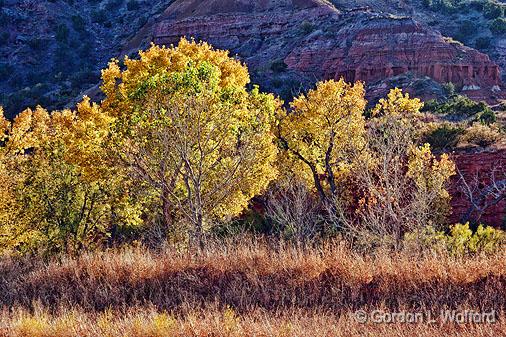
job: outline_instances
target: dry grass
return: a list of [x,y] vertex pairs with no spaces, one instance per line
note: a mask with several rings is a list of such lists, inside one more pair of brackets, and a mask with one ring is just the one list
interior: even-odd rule
[[[199,255],[168,249],[158,253],[146,251],[143,247],[86,254],[76,258],[66,258],[48,263],[27,259],[3,258],[0,262],[0,307],[4,308],[0,323],[4,323],[5,335],[20,336],[117,336],[122,335],[135,336],[190,335],[198,336],[249,335],[349,336],[354,335],[409,335],[430,336],[437,334],[480,336],[499,335],[506,327],[502,317],[497,324],[477,325],[450,325],[360,324],[349,319],[349,314],[359,309],[370,311],[381,308],[386,311],[432,312],[436,317],[441,310],[452,309],[487,311],[495,310],[501,318],[506,308],[506,252],[484,257],[454,258],[440,254],[421,256],[402,254],[378,253],[374,257],[355,254],[343,245],[333,244],[319,248],[301,249],[286,245],[269,245],[263,241],[237,244],[214,244]],[[226,330],[231,323],[234,331]]]
[[32,302],[39,302],[45,307],[55,309],[62,304],[79,306],[87,310],[100,310],[150,304],[161,310],[174,310],[188,305],[207,304],[231,305],[240,312],[256,308],[272,310],[290,308],[321,308],[335,311],[384,305],[392,309],[404,306],[408,308],[445,308],[466,305],[487,309],[494,308],[498,310],[506,309],[506,253],[469,258],[453,258],[439,254],[417,258],[404,254],[379,254],[375,256],[360,256],[340,245],[304,250],[288,246],[272,248],[262,243],[215,246],[198,255],[191,255],[168,249],[160,253],[152,253],[141,248],[86,254],[77,258],[65,258],[61,261],[45,264],[40,261],[5,259],[0,262],[0,305],[31,308]]
[[100,313],[87,313],[77,310],[69,310],[60,312],[55,316],[39,310],[34,315],[20,310],[10,314],[0,315],[3,322],[7,322],[4,329],[0,329],[0,336],[108,336],[128,336],[132,337],[165,336],[312,336],[417,336],[422,337],[445,336],[467,336],[471,337],[502,336],[506,328],[504,321],[493,324],[446,324],[421,322],[416,324],[362,324],[354,320],[352,311],[339,316],[332,313],[320,312],[289,311],[281,313],[274,313],[258,310],[239,316],[229,309],[219,311],[212,309],[204,311],[193,311],[181,316],[175,316],[149,308],[134,308],[125,313],[107,311]]

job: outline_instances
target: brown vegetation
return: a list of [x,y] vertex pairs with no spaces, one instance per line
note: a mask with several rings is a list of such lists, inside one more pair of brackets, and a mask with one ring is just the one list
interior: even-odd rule
[[[354,253],[343,244],[335,242],[318,248],[299,248],[288,244],[242,239],[241,242],[214,243],[198,254],[168,248],[158,252],[150,252],[142,247],[90,253],[77,258],[66,257],[59,261],[46,262],[24,258],[3,258],[0,263],[0,305],[5,309],[0,315],[0,335],[15,336],[116,336],[211,335],[310,336],[316,334],[323,336],[376,335],[380,334],[432,336],[443,331],[448,335],[486,336],[500,333],[505,328],[501,318],[506,306],[506,253],[502,252],[492,255],[457,258],[438,253],[419,255],[379,252],[374,256],[365,256]],[[500,318],[497,323],[484,325],[422,324],[359,324],[351,315],[357,310],[371,311],[381,309],[387,312],[410,311],[432,312],[436,317],[443,310],[473,310],[487,312],[494,310]]]
[[299,249],[290,245],[261,243],[231,243],[225,244],[213,244],[198,255],[169,249],[156,253],[146,251],[142,248],[90,253],[77,258],[69,258],[48,263],[28,259],[4,258],[0,264],[0,304],[7,307],[17,306],[31,308],[35,302],[53,310],[66,305],[78,306],[87,310],[120,309],[137,305],[152,305],[161,310],[177,311],[189,306],[194,308],[216,305],[223,308],[230,304],[239,314],[258,308],[274,311],[288,309],[319,308],[337,313],[347,310],[375,308],[380,306],[393,310],[401,308],[438,310],[462,307],[501,311],[506,308],[506,253],[464,258],[449,257],[441,253],[415,257],[407,253],[377,253],[375,257],[357,255],[341,244],[330,244],[324,247]]
[[151,309],[137,309],[131,310],[125,314],[109,311],[102,313],[87,313],[76,310],[61,311],[58,316],[53,316],[43,311],[39,311],[34,316],[22,310],[10,315],[5,312],[0,318],[4,322],[9,322],[4,331],[0,326],[0,336],[109,336],[113,337],[120,336],[142,337],[151,336],[292,336],[330,336],[334,337],[349,336],[412,336],[423,337],[444,336],[461,337],[502,336],[506,327],[502,320],[493,324],[428,324],[424,323],[414,324],[362,324],[354,320],[352,311],[339,316],[329,312],[305,311],[299,310],[273,314],[262,309],[239,317],[230,309],[221,310],[191,311],[183,316],[174,316]]

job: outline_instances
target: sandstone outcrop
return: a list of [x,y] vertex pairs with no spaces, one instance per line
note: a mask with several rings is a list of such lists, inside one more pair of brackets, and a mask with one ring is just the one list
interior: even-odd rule
[[[500,84],[499,67],[492,62],[488,56],[458,43],[446,40],[438,33],[427,28],[409,18],[396,19],[379,17],[362,19],[362,24],[343,29],[336,37],[331,39],[323,35],[305,40],[301,47],[291,52],[285,60],[289,67],[305,72],[313,72],[320,64],[324,77],[338,78],[343,77],[350,81],[362,80],[368,83],[410,72],[422,76],[427,76],[441,83],[452,82],[461,86],[470,86],[490,88]],[[346,41],[347,45],[343,46],[341,41]],[[327,48],[317,48],[320,46],[327,46]]]
[[[253,74],[254,79],[269,89],[276,91],[276,78],[310,85],[317,80],[343,77],[349,81],[361,80],[378,88],[378,82],[404,74],[420,77],[427,77],[439,83],[452,82],[468,91],[473,98],[490,100],[502,96],[500,69],[488,56],[444,37],[438,32],[410,18],[379,14],[366,9],[340,11],[325,1],[313,0],[261,0],[255,1],[235,0],[217,1],[178,0],[163,13],[164,20],[156,25],[154,31],[154,42],[158,44],[175,44],[182,35],[207,41],[219,48],[229,49],[245,60]],[[273,71],[269,67],[273,60],[286,65],[284,71]]]

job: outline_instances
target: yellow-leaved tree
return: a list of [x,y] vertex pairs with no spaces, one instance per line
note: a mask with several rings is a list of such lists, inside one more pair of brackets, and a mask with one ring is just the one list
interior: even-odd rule
[[352,85],[343,80],[337,81],[331,80],[324,82],[319,82],[315,89],[294,99],[291,105],[292,110],[288,114],[282,115],[278,125],[278,136],[285,150],[284,170],[291,171],[305,179],[314,187],[323,203],[330,203],[335,198],[344,194],[344,183],[353,171],[356,163],[365,148],[365,119],[363,115],[366,104],[364,87],[362,83],[358,82]]
[[[4,146],[6,138],[10,128],[10,122],[5,118],[2,107],[0,107],[0,202],[3,204],[10,202],[12,200],[12,196],[11,191],[12,191],[11,184],[12,181],[7,171],[4,158],[5,158],[5,150]],[[9,215],[4,212],[0,212],[0,252],[2,251],[2,247],[5,247],[7,242],[9,241],[9,237],[7,231],[7,227],[10,226],[9,219]]]
[[[418,99],[412,99],[399,89],[393,89],[386,98],[380,100],[372,112],[372,117],[366,121],[364,115],[366,104],[363,85],[359,82],[354,84],[332,80],[318,83],[315,89],[295,99],[291,105],[293,110],[282,116],[278,126],[278,136],[285,151],[280,161],[283,172],[292,172],[312,186],[327,214],[327,221],[331,228],[342,228],[343,232],[368,245],[385,243],[396,248],[401,244],[405,233],[421,229],[430,224],[442,224],[448,209],[449,195],[445,188],[449,179],[454,173],[454,165],[445,154],[436,159],[427,145],[418,147],[422,120],[420,110],[423,105]],[[274,209],[277,218],[293,218],[294,214],[280,216],[279,207]],[[299,196],[298,200],[311,200]],[[299,230],[302,234],[308,230]],[[307,206],[302,209],[313,209]]]
[[109,133],[110,119],[100,111],[99,107],[86,99],[78,105],[77,112],[68,110],[49,113],[40,107],[34,110],[27,109],[17,116],[11,124],[2,122],[5,127],[0,152],[0,193],[2,200],[0,207],[0,221],[1,245],[6,248],[27,252],[41,250],[47,253],[63,252],[74,253],[81,249],[90,248],[107,240],[113,229],[120,225],[134,226],[140,223],[140,208],[133,202],[127,181],[119,170],[108,164],[105,141]]
[[238,61],[230,57],[226,51],[215,50],[206,43],[198,43],[182,39],[177,47],[166,48],[153,45],[149,50],[140,53],[140,60],[124,58],[125,69],[121,70],[118,61],[113,60],[102,74],[103,82],[102,89],[106,96],[101,106],[107,114],[114,117],[115,151],[122,164],[130,170],[137,181],[149,186],[165,230],[170,230],[176,223],[185,222],[191,226],[194,240],[201,243],[203,231],[215,221],[240,214],[246,207],[251,198],[261,193],[276,176],[274,165],[277,149],[273,141],[272,123],[278,103],[272,95],[260,93],[258,88],[246,89],[249,79],[247,68]]

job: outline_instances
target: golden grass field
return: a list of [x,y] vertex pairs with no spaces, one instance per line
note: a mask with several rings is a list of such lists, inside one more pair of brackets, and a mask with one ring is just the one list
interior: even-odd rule
[[[89,253],[74,258],[66,257],[48,262],[26,258],[4,257],[0,263],[0,302],[3,309],[0,313],[0,336],[499,336],[506,335],[505,311],[506,305],[506,252],[489,255],[456,258],[441,253],[419,254],[379,252],[373,255],[363,255],[353,252],[343,244],[333,243],[318,247],[299,248],[291,245],[259,241],[244,240],[239,242],[209,244],[205,250],[197,254],[170,248],[155,252],[139,247]],[[434,323],[424,319],[414,323],[358,322],[355,316],[356,310],[390,313],[418,313],[435,318]],[[448,310],[484,312],[494,312],[494,322],[447,322],[438,315]]]

